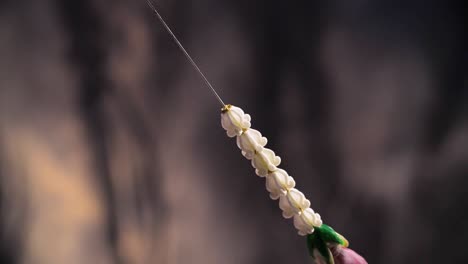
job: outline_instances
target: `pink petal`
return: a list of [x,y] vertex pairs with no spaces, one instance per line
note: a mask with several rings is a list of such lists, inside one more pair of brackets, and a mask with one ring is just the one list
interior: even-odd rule
[[348,248],[342,247],[343,246],[338,246],[331,249],[335,262],[335,264],[367,264],[367,262],[364,258],[354,251]]

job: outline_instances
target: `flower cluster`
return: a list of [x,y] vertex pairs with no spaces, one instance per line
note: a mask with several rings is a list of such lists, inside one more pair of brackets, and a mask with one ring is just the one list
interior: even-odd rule
[[249,160],[254,168],[257,175],[266,178],[266,188],[270,193],[271,199],[275,200],[279,199],[279,206],[283,212],[282,216],[288,219],[293,218],[294,225],[298,230],[299,235],[305,236],[314,232],[314,227],[320,227],[322,223],[321,217],[310,208],[310,202],[304,195],[304,194],[295,188],[295,181],[285,170],[278,168],[281,162],[281,158],[275,154],[275,152],[265,147],[267,143],[267,138],[262,136],[260,132],[251,128],[251,117],[240,108],[231,105],[227,105],[222,109],[221,120],[222,127],[226,130],[228,136],[232,138],[237,136],[237,145],[241,150],[243,156]]

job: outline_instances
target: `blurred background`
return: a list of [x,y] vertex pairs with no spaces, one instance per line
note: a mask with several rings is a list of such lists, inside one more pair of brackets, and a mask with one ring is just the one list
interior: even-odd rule
[[[0,263],[68,264],[81,263],[126,264],[151,263],[188,264],[311,263],[304,238],[297,235],[291,221],[282,219],[277,203],[269,199],[263,183],[220,126],[220,106],[143,1],[103,0],[60,1],[48,0],[2,0],[0,4]],[[282,167],[288,171],[325,221],[349,239],[352,248],[360,253],[371,263],[465,263],[468,213],[468,88],[467,12],[461,1],[345,0],[320,1],[310,0],[285,1],[271,0],[160,0],[154,3],[226,102],[239,106],[252,115],[254,127],[268,137],[270,148],[283,158]]]

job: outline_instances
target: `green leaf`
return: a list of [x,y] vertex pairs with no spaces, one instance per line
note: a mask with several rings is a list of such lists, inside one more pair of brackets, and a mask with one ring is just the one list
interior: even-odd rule
[[[307,244],[310,256],[319,263],[334,264],[334,260],[331,252],[328,246],[336,245],[338,244],[347,247],[349,242],[341,235],[328,225],[323,224],[321,227],[315,227],[314,233],[307,235]],[[316,257],[320,257],[321,259],[317,261]]]

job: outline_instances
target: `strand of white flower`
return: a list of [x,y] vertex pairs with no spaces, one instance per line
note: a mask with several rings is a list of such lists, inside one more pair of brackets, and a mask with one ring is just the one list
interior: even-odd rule
[[237,144],[241,151],[244,157],[251,161],[257,175],[266,178],[266,188],[270,193],[271,199],[275,200],[279,199],[279,206],[283,212],[282,215],[286,218],[293,218],[294,226],[298,229],[298,233],[302,236],[313,233],[315,227],[320,227],[322,224],[321,216],[310,208],[310,202],[304,195],[304,194],[295,188],[295,181],[285,170],[278,168],[281,162],[280,157],[276,156],[272,150],[265,147],[267,143],[267,138],[262,136],[260,132],[251,128],[251,117],[240,108],[231,105],[227,105],[222,109],[221,120],[222,127],[226,130],[228,137],[236,137]]

